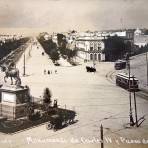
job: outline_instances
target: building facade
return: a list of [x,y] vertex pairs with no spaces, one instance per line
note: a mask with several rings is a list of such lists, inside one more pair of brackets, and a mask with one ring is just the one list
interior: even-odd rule
[[136,46],[140,47],[144,46],[148,44],[148,35],[144,35],[141,30],[137,28],[137,29],[134,33],[134,45],[138,45]]
[[90,60],[101,61],[105,61],[105,56],[103,52],[104,48],[104,41],[103,43],[102,38],[88,37],[82,37],[77,39],[76,40],[76,47],[78,50],[78,55],[79,57],[84,59],[85,60],[89,61]]

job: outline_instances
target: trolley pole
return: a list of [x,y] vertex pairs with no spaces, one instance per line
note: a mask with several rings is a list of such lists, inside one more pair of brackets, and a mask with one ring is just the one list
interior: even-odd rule
[[103,128],[102,123],[100,127],[100,131],[101,143],[101,148],[104,148],[104,143],[103,138],[104,140],[103,135]]
[[147,87],[148,85],[148,56],[146,51],[146,59],[147,71]]
[[[135,122],[136,126],[137,127],[138,127],[138,123],[137,112],[137,106],[136,101],[135,88],[133,94],[134,92],[134,102],[135,110],[135,114],[136,124]],[[134,81],[134,76],[133,78],[133,83]]]
[[95,69],[95,54],[93,50],[93,66]]
[[130,82],[131,84],[130,79],[130,74],[131,76],[130,72],[131,74],[130,69],[130,62],[129,53],[127,56],[128,69],[129,75],[129,96],[130,110],[129,116],[130,118],[130,126],[134,126],[134,122],[132,112],[132,108],[131,95],[131,87],[130,89],[131,85]]
[[26,70],[25,65],[25,52],[24,54],[24,68],[23,66],[24,70],[23,68],[24,71],[23,76],[25,76],[25,68]]

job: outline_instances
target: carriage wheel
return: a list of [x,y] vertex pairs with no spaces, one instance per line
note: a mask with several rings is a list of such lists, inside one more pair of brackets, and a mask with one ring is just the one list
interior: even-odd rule
[[49,130],[53,128],[53,125],[49,122],[46,126],[47,129]]

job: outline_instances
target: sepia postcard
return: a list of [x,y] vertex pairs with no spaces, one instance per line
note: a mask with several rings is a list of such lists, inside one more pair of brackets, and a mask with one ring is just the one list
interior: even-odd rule
[[3,148],[107,148],[148,148],[148,25],[147,16],[148,18],[147,0],[0,0],[0,147]]

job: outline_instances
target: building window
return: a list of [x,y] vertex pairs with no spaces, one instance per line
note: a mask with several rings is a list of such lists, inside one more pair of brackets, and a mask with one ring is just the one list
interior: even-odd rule
[[102,50],[101,49],[100,45],[99,47],[98,45],[98,51]]
[[97,54],[94,54],[94,60],[97,60]]
[[98,61],[101,61],[101,54],[98,54]]
[[90,47],[90,51],[93,51],[93,47]]
[[90,60],[93,60],[93,54],[90,54]]

